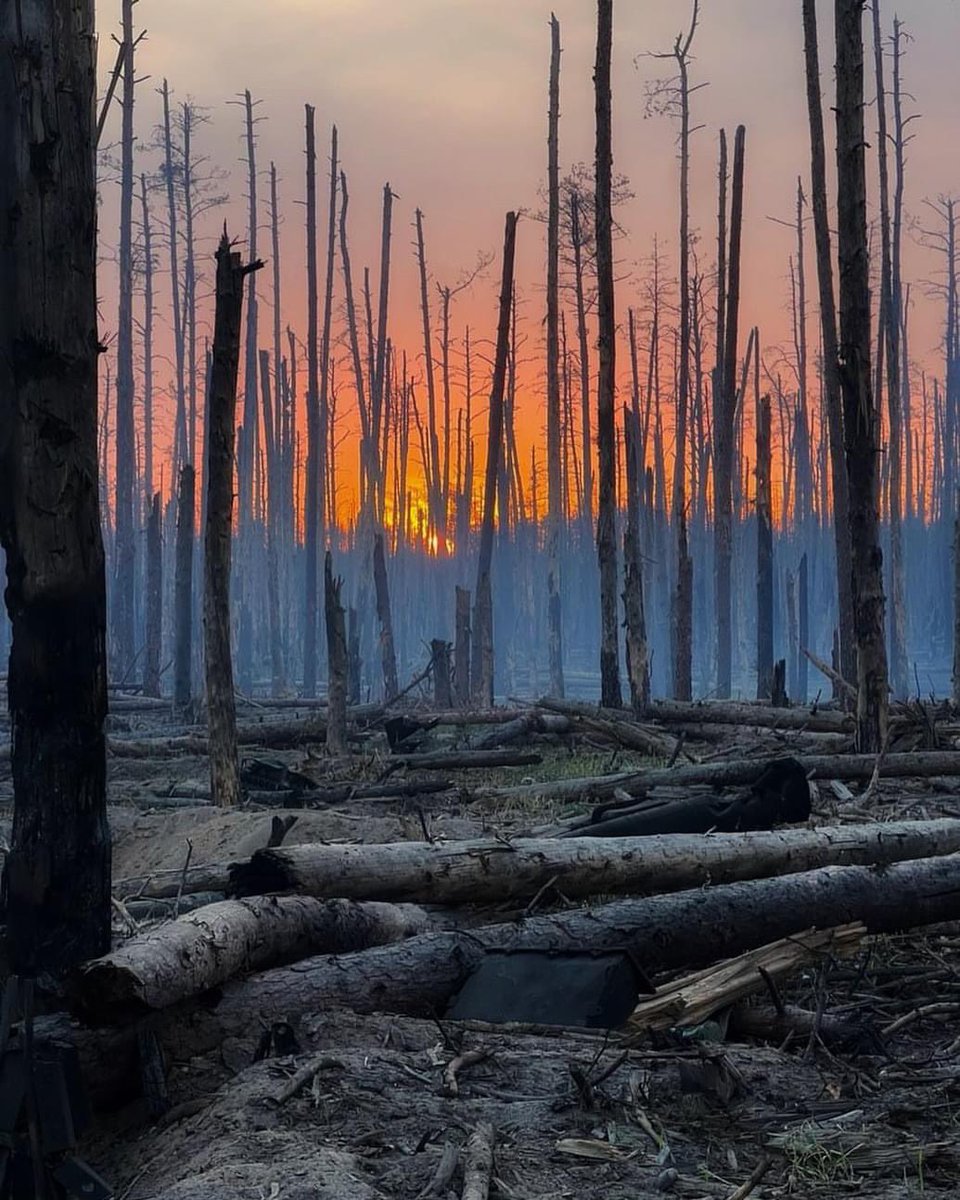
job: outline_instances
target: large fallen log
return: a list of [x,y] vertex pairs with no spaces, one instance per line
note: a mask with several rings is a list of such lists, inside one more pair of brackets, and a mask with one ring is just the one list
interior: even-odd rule
[[[363,1013],[383,1011],[415,1015],[442,1014],[487,949],[629,949],[647,972],[703,966],[813,927],[824,928],[860,920],[870,933],[890,933],[960,917],[960,855],[900,863],[881,870],[862,867],[829,867],[796,875],[697,889],[641,900],[625,900],[602,906],[458,932],[426,933],[398,943],[342,955],[322,955],[226,984],[217,1004],[182,1004],[148,1018],[168,1060],[182,1061],[220,1045],[228,1036],[253,1049],[259,1039],[262,1020],[295,1020],[335,1005]],[[145,1026],[137,1020],[114,1030],[67,1029],[66,1021],[39,1023],[39,1031],[73,1036],[101,1104],[128,1096],[136,1074],[137,1032]]]
[[960,852],[960,820],[943,819],[756,833],[684,834],[631,838],[487,840],[445,843],[408,842],[368,845],[294,845],[256,851],[250,861],[229,867],[230,887],[239,896],[289,891],[310,896],[452,904],[529,898],[551,883],[567,897],[628,892],[650,893],[802,872],[830,865],[886,865],[901,861]]
[[565,716],[584,729],[595,733],[617,745],[646,754],[668,758],[674,756],[678,747],[677,739],[671,734],[642,725],[630,719],[627,712],[599,707],[583,702],[563,699],[545,698],[538,702],[539,706],[549,712]]
[[339,954],[414,936],[442,926],[417,906],[351,902],[346,900],[321,901],[305,897],[262,897],[217,903],[136,936],[111,953],[84,965],[69,986],[75,1005],[89,1020],[98,1021],[140,1010],[166,1008],[186,998],[209,991],[242,973],[320,953]]
[[430,770],[478,769],[492,769],[501,767],[539,765],[543,757],[538,753],[501,749],[486,750],[442,751],[394,755],[388,762],[391,770],[401,766],[411,769]]
[[831,733],[852,733],[855,729],[855,722],[852,716],[837,710],[805,708],[781,708],[734,701],[707,701],[694,703],[672,700],[654,700],[647,711],[648,718],[665,723],[714,723]]
[[[703,784],[718,787],[752,784],[767,766],[768,757],[650,769],[637,772],[622,772],[605,776],[550,781],[516,787],[488,789],[482,795],[498,801],[521,798],[549,798],[580,801],[608,799],[620,790],[631,796],[643,796],[657,787],[678,787]],[[897,778],[947,776],[960,776],[960,751],[946,750],[890,754],[880,759],[878,778]],[[797,760],[810,779],[870,780],[877,768],[877,756],[863,754],[842,754],[838,755],[797,755]]]

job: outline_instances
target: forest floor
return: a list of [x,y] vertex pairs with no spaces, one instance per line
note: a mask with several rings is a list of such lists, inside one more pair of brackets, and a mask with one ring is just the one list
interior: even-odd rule
[[[550,1033],[482,1030],[444,1020],[319,1011],[295,1023],[296,1053],[253,1062],[248,1038],[170,1068],[168,1112],[152,1121],[141,1102],[102,1120],[81,1151],[124,1200],[405,1200],[467,1196],[462,1169],[471,1132],[492,1126],[494,1154],[488,1194],[498,1200],[640,1200],[647,1197],[831,1197],[849,1193],[886,1199],[957,1193],[960,1158],[960,922],[900,936],[866,938],[854,958],[830,959],[798,972],[781,990],[784,1002],[853,1021],[862,1036],[839,1046],[814,1035],[773,1042],[734,1040],[721,1013],[697,1029],[640,1035],[628,1044],[618,1035],[559,1029]],[[285,842],[379,842],[506,835],[585,809],[553,801],[470,800],[476,789],[651,766],[650,758],[581,744],[574,750],[544,743],[540,765],[450,773],[451,789],[438,795],[371,805],[352,801],[322,809],[261,807],[229,812],[170,796],[208,787],[203,755],[111,756],[109,785],[115,882],[164,870],[241,860],[266,844],[276,815],[296,818]],[[853,785],[843,798],[814,787],[814,824],[960,815],[960,781],[927,778]],[[377,778],[388,751],[373,740],[346,767],[315,749],[244,748],[244,755],[282,763],[319,781]],[[163,717],[147,713],[114,719],[114,733],[131,739],[175,736]],[[295,1071],[319,1053],[330,1057],[298,1095],[279,1104],[276,1096]],[[452,1058],[471,1050],[484,1056],[459,1074],[459,1095],[445,1094],[444,1070]],[[751,753],[771,755],[802,748],[799,735],[757,736]],[[484,913],[493,922],[516,914],[515,904]],[[540,912],[564,905],[561,897],[546,897]],[[721,757],[726,751],[715,741],[700,751]],[[462,743],[471,730],[445,735]],[[267,1025],[283,1014],[259,1014]]]

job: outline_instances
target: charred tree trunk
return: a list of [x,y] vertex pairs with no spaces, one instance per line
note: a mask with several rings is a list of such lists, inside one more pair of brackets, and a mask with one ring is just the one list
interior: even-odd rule
[[177,508],[177,525],[175,563],[175,594],[174,709],[183,714],[190,706],[192,699],[192,649],[194,532],[195,526],[195,472],[192,465],[186,463],[180,472]]
[[504,395],[509,348],[517,215],[509,211],[506,217],[496,350],[489,409],[488,439],[483,508],[474,609],[472,661],[472,689],[474,700],[482,706],[492,707],[494,694],[494,656],[491,572],[498,477],[503,446],[504,420]]
[[305,570],[303,649],[303,695],[308,698],[316,697],[317,671],[318,598],[318,560],[319,474],[319,386],[317,235],[316,159],[315,136],[315,110],[311,105],[305,105],[306,172],[307,325],[308,381],[306,399],[307,439],[307,456],[304,504]]
[[598,0],[598,30],[595,71],[596,109],[596,214],[595,218],[598,296],[598,337],[599,357],[597,423],[599,469],[597,546],[600,578],[601,637],[600,656],[601,692],[603,706],[619,707],[622,701],[620,684],[617,609],[617,583],[618,573],[616,527],[617,499],[616,493],[615,370],[615,345],[616,331],[612,231],[612,196],[611,86],[610,79],[612,43],[613,0]]
[[230,585],[237,378],[239,367],[244,280],[259,264],[242,265],[224,230],[217,253],[216,308],[212,367],[210,372],[206,442],[207,474],[207,501],[204,549],[204,621],[211,791],[215,804],[226,807],[240,803],[240,788],[230,627]]
[[134,538],[134,478],[136,467],[134,412],[133,322],[133,266],[132,225],[134,190],[134,114],[135,78],[133,23],[133,0],[122,0],[123,55],[119,255],[119,309],[117,334],[115,510],[116,532],[116,559],[112,622],[119,678],[127,677],[133,667],[135,658],[134,607],[135,545]]
[[958,495],[954,527],[954,581],[953,642],[952,694],[954,705],[960,708],[960,495]]
[[431,669],[433,677],[434,691],[434,703],[437,711],[446,711],[453,707],[451,680],[450,647],[449,643],[442,639],[432,639],[431,644]]
[[887,659],[884,632],[884,600],[878,512],[877,459],[877,415],[870,374],[870,296],[866,196],[863,100],[864,80],[862,19],[865,0],[836,0],[838,220],[840,303],[839,367],[843,404],[853,576],[854,628],[857,649],[858,739],[860,751],[878,753],[885,747],[888,719]]
[[98,499],[97,419],[96,197],[94,173],[95,29],[93,0],[57,0],[44,3],[0,6],[0,109],[6,117],[0,152],[0,413],[4,435],[0,461],[0,530],[7,568],[6,606],[13,626],[7,690],[13,745],[14,812],[11,845],[4,872],[10,967],[17,975],[60,974],[90,956],[104,953],[110,946],[110,837],[106,816],[104,723],[107,709],[105,568]]
[[388,704],[399,692],[397,668],[389,590],[384,551],[383,534],[378,534],[375,539],[374,548],[374,579],[378,619],[380,627],[380,646],[385,700]]
[[560,219],[558,138],[560,79],[560,27],[557,18],[551,13],[551,52],[549,81],[548,162],[547,314],[546,343],[547,395],[547,469],[548,475],[547,558],[548,653],[550,693],[563,698],[564,692],[560,555],[560,531],[563,509],[561,466],[561,416],[559,346],[559,233]]
[[148,498],[154,494],[153,408],[153,337],[154,305],[152,232],[146,176],[141,173],[140,186],[144,285],[143,300],[143,408],[144,493]]
[[640,430],[637,415],[624,407],[624,423],[627,487],[627,523],[624,535],[624,590],[623,597],[625,618],[627,671],[631,694],[631,705],[637,714],[642,714],[650,703],[650,670],[644,605],[641,536],[640,530],[641,494],[641,479]]
[[471,694],[470,687],[470,650],[471,638],[470,617],[471,599],[469,590],[457,586],[456,591],[454,681],[454,695],[457,708],[464,709],[469,707]]
[[162,636],[162,603],[163,593],[161,511],[160,494],[156,493],[153,499],[147,528],[146,613],[146,630],[143,681],[143,694],[148,697],[160,697],[161,644]]
[[757,516],[757,700],[771,699],[773,682],[773,543],[771,483],[771,413],[769,396],[764,396],[760,402],[757,414],[756,460]]
[[847,476],[845,460],[844,417],[841,392],[839,351],[826,180],[826,157],[820,79],[816,0],[802,0],[807,99],[811,147],[811,202],[814,224],[822,341],[824,406],[829,439],[838,596],[838,616],[841,652],[841,673],[852,680],[856,673],[852,578],[852,551]]
[[340,600],[342,580],[333,576],[332,556],[329,550],[325,552],[324,573],[325,620],[328,660],[328,698],[326,743],[329,754],[340,755],[347,753],[347,692],[348,658],[344,610]]
[[728,697],[732,689],[732,608],[731,585],[733,537],[732,487],[734,467],[734,430],[736,411],[736,380],[743,203],[745,129],[741,124],[736,131],[734,149],[728,266],[729,275],[725,285],[725,341],[721,387],[714,390],[714,489],[715,596],[717,628],[717,696]]

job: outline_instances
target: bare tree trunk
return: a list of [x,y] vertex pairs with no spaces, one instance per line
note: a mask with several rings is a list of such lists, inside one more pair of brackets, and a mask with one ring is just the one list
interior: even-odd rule
[[[889,431],[888,461],[889,467],[888,489],[890,533],[890,562],[888,580],[890,599],[889,626],[890,680],[895,696],[904,697],[908,688],[902,519],[903,497],[903,437],[900,333],[902,320],[899,269],[894,293],[893,262],[887,143],[888,139],[880,10],[880,0],[873,0],[873,31],[877,102],[878,136],[877,145],[880,203],[881,259],[880,331],[885,351]],[[903,185],[898,174],[898,188]]]
[[641,535],[640,531],[641,487],[640,423],[637,414],[624,406],[624,425],[627,485],[627,523],[624,535],[624,590],[623,597],[625,618],[627,671],[630,686],[632,707],[637,714],[643,713],[650,703],[650,675],[644,606]]
[[327,643],[328,667],[328,698],[326,744],[329,754],[342,755],[348,752],[346,721],[348,660],[344,610],[340,600],[342,580],[333,576],[332,555],[328,549],[325,554],[324,567],[325,620]]
[[616,381],[615,372],[615,350],[616,328],[613,261],[611,192],[612,184],[611,99],[610,75],[612,42],[613,0],[598,0],[598,29],[595,74],[596,108],[596,208],[595,228],[598,288],[598,335],[599,357],[597,427],[599,454],[599,478],[597,543],[600,579],[601,635],[600,660],[602,705],[618,708],[622,702],[619,674],[617,603],[618,562],[616,532],[616,446],[614,401]]
[[482,522],[478,560],[473,629],[472,672],[472,689],[474,700],[483,706],[492,707],[494,694],[494,656],[492,591],[490,578],[494,535],[494,519],[499,469],[503,445],[504,395],[509,348],[517,217],[515,212],[507,212],[505,224],[503,262],[495,359],[490,395],[487,454]]
[[675,584],[672,609],[674,698],[689,699],[692,694],[692,581],[693,565],[688,552],[686,502],[686,450],[689,390],[690,310],[689,150],[690,138],[690,93],[688,73],[689,56],[698,21],[699,0],[694,0],[690,27],[686,37],[678,35],[674,50],[679,72],[680,128],[680,201],[679,254],[680,317],[675,459],[672,502],[671,522],[677,541]]
[[887,660],[884,633],[884,600],[878,514],[877,475],[877,415],[870,374],[870,301],[863,104],[863,46],[862,23],[864,0],[836,0],[838,220],[840,299],[839,365],[843,404],[853,574],[854,626],[857,650],[858,720],[858,745],[861,752],[878,753],[885,747],[888,718]]
[[451,680],[450,644],[442,639],[432,639],[431,644],[431,669],[433,677],[434,695],[434,704],[437,711],[446,711],[453,707]]
[[373,561],[377,611],[380,628],[380,644],[382,669],[384,684],[384,699],[388,704],[398,694],[399,690],[390,600],[384,550],[383,534],[376,534]]
[[[383,191],[380,270],[377,329],[371,388],[371,421],[373,433],[373,444],[377,453],[385,432],[383,427],[384,399],[386,392],[386,371],[387,359],[389,287],[391,258],[390,253],[392,230],[392,209],[393,195],[389,183],[385,183]],[[384,508],[385,480],[380,480],[381,492],[378,513],[381,520]]]
[[278,536],[279,471],[271,385],[270,354],[262,349],[259,354],[261,388],[266,455],[267,491],[267,510],[265,517],[267,548],[267,601],[271,667],[271,690],[273,697],[281,696],[285,689],[280,603]]
[[174,709],[182,714],[190,707],[192,698],[191,674],[192,654],[192,614],[195,507],[195,472],[192,465],[186,463],[181,470],[179,481],[175,562],[175,598]]
[[216,314],[208,404],[208,427],[206,433],[207,479],[207,501],[205,534],[204,615],[206,687],[207,692],[211,793],[215,803],[226,808],[241,801],[230,629],[230,585],[236,392],[239,367],[244,280],[259,264],[242,265],[224,230],[217,253]]
[[6,605],[13,627],[8,679],[14,797],[13,836],[4,872],[10,969],[21,976],[61,972],[110,948],[110,835],[106,817],[105,719],[107,710],[105,569],[98,500],[97,419],[96,197],[94,173],[95,29],[93,0],[53,0],[45,4],[0,5],[0,106],[5,122],[0,145],[0,415],[4,436],[0,462],[0,533],[7,563]]
[[163,112],[164,147],[164,177],[167,196],[167,225],[171,288],[171,312],[174,331],[176,404],[175,409],[173,470],[176,475],[188,460],[184,359],[184,322],[180,288],[178,225],[175,192],[176,171],[174,161],[168,82],[164,78],[161,89]]
[[954,607],[952,692],[954,706],[960,707],[960,496],[958,494],[954,524],[954,544],[953,548],[954,558]]
[[461,709],[469,708],[470,701],[470,591],[458,586],[456,591],[454,680],[454,694],[456,706]]
[[808,660],[804,652],[809,646],[809,608],[808,563],[807,555],[805,551],[801,557],[798,570],[797,584],[798,592],[798,630],[799,640],[797,664],[797,694],[795,698],[801,705],[807,702],[808,681]]
[[574,276],[581,391],[582,490],[580,501],[580,521],[588,528],[593,524],[593,446],[591,433],[589,349],[584,288],[583,241],[580,218],[580,194],[575,188],[570,194],[570,209],[571,239],[574,258]]
[[856,672],[853,614],[852,553],[847,476],[844,455],[844,421],[841,391],[837,325],[826,180],[826,162],[817,32],[816,0],[802,0],[807,96],[811,146],[811,201],[814,223],[824,371],[824,405],[829,435],[833,513],[837,569],[838,603],[841,655],[841,673],[851,680]]
[[153,329],[154,311],[152,234],[146,176],[141,174],[140,181],[144,287],[143,298],[143,408],[144,492],[146,498],[154,495],[153,442]]
[[546,366],[547,374],[547,441],[548,509],[546,539],[547,563],[548,651],[550,694],[558,698],[564,695],[561,585],[559,543],[563,507],[561,469],[561,417],[559,351],[559,225],[560,221],[558,137],[560,80],[560,27],[557,18],[551,13],[551,50],[549,86],[548,145],[548,206]]
[[316,160],[315,137],[315,110],[311,105],[305,105],[306,165],[307,322],[308,385],[306,398],[307,442],[306,486],[304,504],[305,556],[304,628],[303,633],[303,695],[308,698],[316,697],[317,671],[318,598],[318,558],[319,478],[319,387],[317,234]]
[[732,558],[732,482],[734,467],[734,428],[736,412],[736,378],[740,282],[740,269],[743,205],[745,129],[742,125],[737,128],[735,136],[730,223],[730,240],[728,262],[729,275],[725,285],[725,340],[721,388],[714,390],[714,488],[715,597],[717,629],[717,696],[729,697],[732,689],[732,609],[731,586]]
[[431,526],[438,537],[442,537],[445,531],[443,518],[439,508],[439,498],[441,473],[437,424],[435,378],[432,345],[422,212],[418,207],[415,216],[424,356],[424,373],[426,381],[428,407],[427,418],[427,455],[423,464],[426,481]]
[[361,444],[360,453],[361,481],[360,510],[367,512],[367,520],[373,520],[378,511],[378,498],[381,492],[378,449],[373,440],[372,425],[364,377],[355,302],[353,291],[351,263],[347,237],[347,218],[349,199],[346,175],[341,170],[340,177],[341,205],[339,222],[340,254],[344,285],[348,334],[350,343],[358,410],[361,428]]
[[119,309],[117,335],[115,508],[116,534],[116,563],[112,621],[116,653],[116,664],[120,677],[128,676],[133,667],[135,658],[134,603],[135,550],[134,533],[134,478],[136,462],[134,412],[132,218],[134,193],[134,118],[135,76],[133,22],[133,0],[122,0],[123,59],[119,263]]
[[771,483],[771,413],[769,396],[764,396],[758,403],[756,444],[757,498],[756,502],[758,550],[757,565],[757,700],[772,699],[773,669],[773,545]]
[[328,526],[335,527],[336,515],[334,510],[335,492],[332,477],[328,482],[328,465],[332,442],[332,393],[331,384],[332,316],[337,224],[337,202],[339,177],[338,132],[335,124],[331,130],[330,166],[328,199],[327,252],[324,293],[323,322],[320,356],[320,381],[317,435],[317,480],[316,484],[317,524],[321,542],[325,540]]
[[146,697],[160,697],[160,681],[162,626],[162,604],[163,594],[161,512],[160,494],[156,493],[153,499],[147,528],[146,599],[146,629],[143,680],[143,692]]

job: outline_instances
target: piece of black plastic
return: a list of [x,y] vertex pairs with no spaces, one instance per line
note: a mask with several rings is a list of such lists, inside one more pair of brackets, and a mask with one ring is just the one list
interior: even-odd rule
[[635,1007],[640,993],[650,994],[654,989],[635,960],[625,950],[604,952],[523,950],[519,951],[488,951],[449,1006],[446,1015],[452,1019],[474,1019],[497,1023],[509,1022],[611,1029],[622,1025]]

